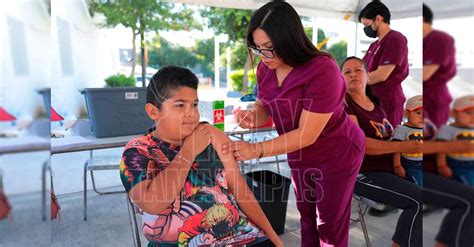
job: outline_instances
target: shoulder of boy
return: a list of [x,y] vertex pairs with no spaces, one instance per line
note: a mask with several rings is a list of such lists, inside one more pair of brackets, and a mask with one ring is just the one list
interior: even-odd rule
[[439,140],[448,140],[452,139],[452,138],[457,131],[457,128],[454,126],[447,124],[448,125],[443,125],[438,131],[436,137]]
[[131,140],[125,145],[125,149],[135,148],[145,146],[147,145],[147,138],[148,138],[145,134],[144,136],[140,136],[136,137]]
[[394,133],[406,133],[411,130],[410,129],[410,128],[404,125],[397,125],[394,130]]

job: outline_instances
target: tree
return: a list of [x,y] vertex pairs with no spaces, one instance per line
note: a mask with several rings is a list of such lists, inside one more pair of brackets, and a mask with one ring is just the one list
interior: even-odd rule
[[172,65],[191,68],[196,65],[198,61],[197,57],[188,49],[184,47],[178,46],[171,43],[165,39],[159,36],[155,36],[152,42],[154,45],[150,47],[149,52],[149,65],[154,68],[158,68],[164,65]]
[[[234,46],[240,43],[242,44],[246,44],[245,37],[246,39],[246,33],[253,11],[251,10],[234,9],[220,8],[210,7],[206,7],[200,10],[202,17],[207,18],[208,22],[208,26],[212,29],[217,33],[224,33],[229,35],[229,43]],[[245,93],[247,92],[248,77],[248,71],[251,65],[251,54],[245,48],[246,56],[244,67],[244,72],[242,92]]]
[[341,64],[347,56],[347,43],[344,39],[333,45],[328,49],[328,52],[335,58],[339,65],[341,65]]
[[99,24],[104,27],[114,27],[120,24],[127,28],[131,28],[132,34],[132,69],[131,76],[135,75],[136,55],[136,36],[140,36],[141,57],[142,69],[142,85],[145,86],[145,78],[147,64],[145,60],[145,33],[152,31],[158,32],[158,30],[173,30],[193,28],[199,28],[200,24],[195,22],[192,17],[193,11],[183,5],[175,5],[171,3],[161,3],[156,0],[94,0],[90,2],[89,11],[93,17],[96,12],[105,15],[105,23]]
[[[318,43],[314,44],[315,46],[321,42],[326,38],[324,31],[322,29],[318,28],[318,35],[317,42]],[[313,27],[305,27],[304,29],[306,34],[309,38],[311,41],[312,39]],[[327,48],[326,44],[325,43],[321,49],[322,50],[326,50]]]
[[182,47],[172,43],[160,36],[155,36],[151,41],[149,45],[149,66],[158,69],[165,65],[172,65],[186,67],[197,73],[202,73],[203,76],[208,77],[212,77],[214,76],[213,72],[214,40],[210,39],[197,40],[195,46],[191,48]]
[[231,60],[231,69],[234,70],[242,69],[245,65],[246,60],[248,51],[247,50],[247,45],[241,42],[237,43],[234,44],[236,45],[231,46],[231,55],[232,53]]
[[211,39],[198,40],[192,50],[198,61],[198,64],[202,65],[201,66],[201,73],[206,77],[214,77],[213,65],[214,59],[213,60],[214,54],[214,41],[211,37]]

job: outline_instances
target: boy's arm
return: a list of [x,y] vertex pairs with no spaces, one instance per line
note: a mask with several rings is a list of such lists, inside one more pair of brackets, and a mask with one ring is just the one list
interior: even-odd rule
[[446,153],[438,153],[437,156],[437,167],[440,167],[447,166],[446,161]]
[[394,152],[393,159],[393,164],[394,172],[399,176],[405,178],[406,176],[405,169],[402,167],[401,162],[401,153],[397,153],[399,152],[395,153]]
[[[407,177],[406,176],[405,169],[402,167],[401,162],[401,152],[395,152],[393,156],[393,165],[394,173],[399,176],[403,178]],[[404,126],[397,126],[394,130],[394,132],[392,140],[394,142],[400,142],[406,139],[407,134],[404,130]]]
[[[158,214],[170,206],[173,201],[174,201],[181,191],[183,187],[191,165],[184,160],[186,159],[192,162],[194,158],[191,153],[184,150],[182,150],[168,166],[152,179],[147,179],[139,183],[132,187],[128,194],[133,202],[136,203],[139,208],[150,214]],[[179,158],[180,156],[184,158]]]
[[[439,174],[447,178],[452,177],[452,172],[448,165],[447,166],[446,157],[446,153],[450,152],[448,151],[442,151],[440,150],[436,155],[436,160],[437,170]],[[449,141],[453,139],[454,131],[453,133],[453,128],[449,125],[443,125],[439,130],[436,137],[436,142],[434,143],[449,143]],[[428,145],[426,146],[429,146],[429,142]]]
[[[232,153],[222,153],[222,149],[217,148],[216,151],[224,167],[229,188],[235,197],[238,204],[243,213],[254,223],[261,229],[262,229],[270,240],[277,246],[282,246],[281,241],[271,225],[250,189],[242,176],[238,165]],[[209,125],[209,130],[212,142],[215,147],[219,147],[230,141],[227,135],[216,128]]]
[[[208,124],[201,124],[194,129],[193,133],[184,140],[181,150],[170,163],[167,167],[160,171],[145,171],[148,172],[160,172],[152,179],[147,179],[137,184],[129,191],[129,195],[133,202],[137,204],[144,211],[151,214],[158,214],[165,209],[168,208],[180,193],[183,187],[190,169],[197,155],[203,151],[209,144],[209,134],[207,129]],[[155,167],[157,166],[147,166],[145,167]],[[151,160],[147,162],[155,162]]]
[[401,153],[397,152],[398,153],[394,153],[393,160],[393,167],[395,168],[401,166]]
[[438,153],[437,156],[437,169],[439,174],[445,177],[452,177],[452,171],[448,165],[447,166],[446,157],[446,153]]

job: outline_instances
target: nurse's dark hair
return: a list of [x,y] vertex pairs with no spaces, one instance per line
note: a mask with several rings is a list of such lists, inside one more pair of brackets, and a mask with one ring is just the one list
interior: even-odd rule
[[170,98],[174,92],[181,87],[188,87],[197,90],[199,81],[195,74],[191,71],[189,69],[175,66],[167,66],[162,68],[157,72],[152,77],[147,88],[147,103],[151,103],[159,109],[161,110],[162,104],[165,100]]
[[427,5],[423,4],[423,22],[427,23],[432,24],[433,18],[433,12],[431,10]]
[[358,18],[359,22],[360,22],[362,18],[370,19],[373,20],[375,19],[377,15],[379,15],[383,17],[383,22],[390,24],[390,20],[391,16],[390,10],[379,0],[373,0],[373,1],[367,4],[360,12]]
[[313,58],[320,55],[331,57],[329,54],[318,50],[305,33],[300,17],[294,8],[286,2],[282,1],[272,1],[259,8],[252,16],[247,31],[247,47],[255,47],[253,36],[253,32],[258,28],[262,29],[270,37],[275,54],[286,64],[292,67],[296,67],[304,64]]
[[[367,85],[366,88],[365,94],[366,92],[366,94],[373,103],[378,106],[380,105],[380,101],[378,97],[374,94],[371,88],[371,86]],[[368,76],[368,69],[367,65],[364,60],[358,57],[354,56],[349,56],[351,57],[348,57],[342,62],[340,67],[342,73],[342,69],[344,65],[347,61],[354,60],[358,61],[363,65],[365,70]]]

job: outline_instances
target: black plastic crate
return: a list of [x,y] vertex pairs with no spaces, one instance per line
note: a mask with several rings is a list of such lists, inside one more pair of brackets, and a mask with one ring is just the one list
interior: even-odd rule
[[291,181],[290,179],[268,170],[264,170],[260,171],[250,172],[245,174],[246,182],[251,189],[265,214],[269,220],[273,228],[279,235],[284,233],[288,198]]

